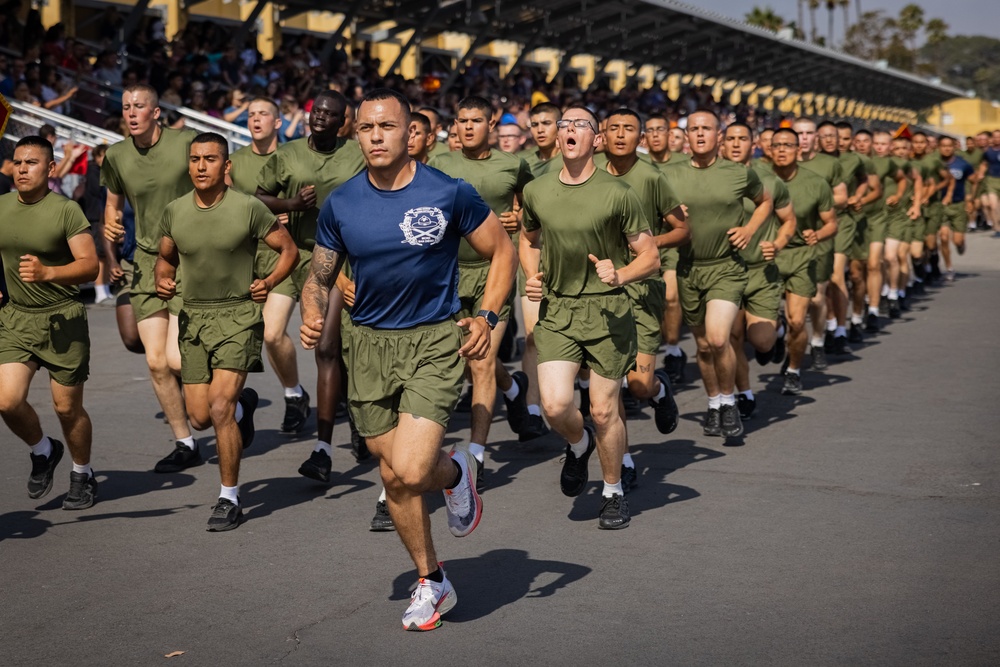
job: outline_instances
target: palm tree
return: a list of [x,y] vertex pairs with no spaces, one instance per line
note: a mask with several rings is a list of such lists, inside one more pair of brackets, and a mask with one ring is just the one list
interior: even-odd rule
[[805,35],[804,28],[805,24],[804,17],[804,11],[803,7],[805,0],[797,0],[797,10],[798,14],[797,16],[796,31],[800,39],[805,40]]
[[820,0],[808,0],[808,6],[810,13],[810,40],[813,44],[817,42],[816,21],[816,10],[819,8]]
[[752,11],[744,16],[746,23],[775,32],[779,31],[783,28],[785,23],[783,17],[779,16],[769,5],[762,8],[758,6],[754,6]]
[[837,0],[826,0],[826,6],[828,14],[827,46],[832,47],[833,43],[834,23],[834,10],[837,4]]
[[863,14],[861,0],[856,0],[856,8],[857,20],[860,21]]
[[851,3],[851,0],[837,0],[838,4],[842,7],[844,16],[844,33],[845,41],[850,22],[849,15],[849,11]]

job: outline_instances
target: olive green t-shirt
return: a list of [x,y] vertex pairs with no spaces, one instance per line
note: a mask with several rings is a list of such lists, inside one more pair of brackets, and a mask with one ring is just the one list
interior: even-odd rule
[[259,173],[258,186],[268,193],[289,198],[295,197],[301,189],[309,185],[315,186],[316,204],[312,209],[289,213],[288,230],[299,248],[310,251],[314,248],[317,223],[319,212],[327,197],[338,187],[366,168],[364,158],[357,141],[339,138],[334,150],[328,153],[319,152],[310,148],[308,137],[285,143],[275,151]]
[[[930,153],[917,161],[922,167],[922,176],[925,181],[925,189],[930,185],[936,185],[941,181],[941,170],[948,171],[947,167],[936,153]],[[947,189],[943,187],[932,196],[930,201],[935,202],[941,202]],[[926,181],[934,181],[930,184]]]
[[44,266],[64,266],[73,262],[74,257],[68,243],[69,239],[91,228],[79,204],[53,191],[34,204],[24,204],[18,198],[18,192],[11,192],[0,196],[0,259],[2,259],[8,294],[12,303],[27,307],[44,307],[77,297],[79,293],[79,286],[48,283],[24,283],[19,276],[20,257],[26,254],[35,255]]
[[983,161],[986,153],[977,147],[965,152],[962,154],[973,168],[978,168],[979,164]]
[[687,161],[691,158],[682,152],[668,151],[666,160],[662,162],[658,162],[650,158],[650,161],[656,168],[661,169],[682,161]]
[[[513,210],[515,195],[523,192],[524,187],[533,178],[525,161],[517,156],[498,150],[491,150],[486,159],[469,159],[461,150],[437,155],[428,162],[428,166],[439,170],[451,177],[464,180],[474,188],[495,214],[499,215]],[[472,247],[464,237],[459,241],[458,260],[464,263],[488,263]]]
[[150,148],[138,148],[131,137],[109,147],[101,169],[101,183],[113,194],[126,196],[135,213],[135,230],[137,247],[153,254],[158,253],[160,240],[159,227],[163,211],[168,203],[193,189],[188,167],[190,143],[198,133],[192,130],[178,130],[164,128],[158,141]]
[[841,165],[844,182],[846,183],[849,197],[853,196],[857,189],[867,181],[867,171],[862,157],[857,154],[850,151],[840,153],[838,159]]
[[719,158],[706,168],[696,168],[687,160],[669,164],[665,169],[665,176],[680,200],[687,208],[688,223],[691,233],[691,243],[680,248],[680,262],[689,264],[693,261],[711,261],[733,256],[735,252],[727,233],[730,228],[743,226],[749,219],[746,215],[743,203],[744,198],[754,200],[760,197],[764,188],[757,174],[743,165]]
[[[765,261],[760,245],[761,241],[775,241],[780,223],[774,211],[765,222],[753,236],[745,249],[741,250],[740,254],[748,264],[758,264]],[[766,169],[755,169],[751,167],[761,181],[765,190],[772,195],[773,203],[773,211],[787,207],[790,202],[788,190],[783,181]],[[747,221],[751,218],[757,206],[749,199],[743,199],[744,210]]]
[[276,216],[259,199],[228,187],[222,200],[210,208],[199,208],[192,192],[171,202],[164,211],[161,223],[161,234],[172,239],[177,248],[180,261],[180,269],[184,274],[184,300],[194,302],[213,301],[245,297],[254,279],[254,262],[259,240],[265,237],[276,221]]
[[[787,243],[789,248],[805,246],[807,244],[802,234],[804,230],[819,230],[824,224],[819,214],[834,209],[832,188],[823,177],[808,169],[799,168],[791,179],[785,182],[795,213],[797,221],[797,230],[795,236]],[[827,239],[823,244],[832,243],[832,239]]]
[[773,173],[773,163],[767,159],[761,158],[753,158],[751,161],[751,167],[759,174],[765,172]]
[[549,291],[558,296],[600,295],[616,290],[601,281],[588,255],[592,254],[601,259],[611,259],[617,269],[629,263],[630,253],[627,237],[649,230],[641,202],[629,186],[602,170],[597,170],[584,184],[568,185],[560,181],[558,172],[552,172],[529,183],[523,192],[523,224],[526,231],[542,230],[541,271],[545,272],[544,281]]
[[558,153],[553,157],[548,160],[542,160],[540,156],[540,151],[537,147],[525,151],[521,151],[517,156],[523,159],[528,166],[535,179],[552,171],[558,172],[562,168],[563,162],[561,153]]
[[[609,159],[607,151],[602,152],[594,155],[594,161],[596,166],[600,169],[606,170],[610,160]],[[652,160],[648,153],[636,152],[637,158],[641,161],[648,164],[652,164]]]
[[839,159],[828,154],[819,152],[813,158],[807,161],[798,160],[798,165],[807,169],[821,176],[830,185],[831,189],[836,187],[841,184],[846,182],[842,168]]
[[[641,203],[652,234],[658,235],[670,232],[669,225],[663,218],[681,203],[662,172],[651,163],[639,159],[625,174],[613,177],[620,179],[631,187],[638,197]],[[661,265],[668,261],[669,248],[659,248]]]
[[[885,209],[885,199],[890,195],[894,193],[896,189],[896,185],[894,177],[897,170],[901,167],[899,162],[894,157],[888,156],[882,157],[874,155],[868,159],[871,163],[874,175],[876,175],[883,186],[883,192],[880,198],[864,206],[863,209],[864,214],[870,216],[880,213]],[[887,191],[887,182],[891,184],[891,191]]]
[[259,174],[274,152],[262,155],[253,152],[252,146],[248,145],[236,151],[230,155],[231,166],[230,177],[236,190],[250,195],[254,195],[258,186]]

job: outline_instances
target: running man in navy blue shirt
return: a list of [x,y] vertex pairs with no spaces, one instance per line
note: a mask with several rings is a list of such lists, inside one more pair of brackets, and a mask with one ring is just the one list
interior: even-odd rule
[[[418,572],[419,582],[403,618],[404,630],[431,630],[440,625],[440,617],[454,606],[458,597],[439,564],[431,538],[429,518],[423,493],[444,490],[450,531],[459,538],[472,532],[481,518],[482,504],[476,491],[477,463],[466,448],[446,454],[441,448],[448,419],[458,398],[466,359],[483,359],[489,351],[491,330],[512,287],[516,268],[514,248],[499,220],[472,187],[416,162],[406,154],[410,122],[409,101],[394,91],[383,89],[368,93],[357,110],[357,134],[368,168],[335,191],[321,208],[311,269],[302,293],[302,343],[308,350],[316,346],[322,333],[329,295],[345,259],[349,260],[355,283],[355,301],[350,316],[354,324],[347,340],[348,400],[356,425],[380,463],[389,512]],[[479,315],[454,321],[459,308],[457,252],[463,236],[482,257],[491,261]]]
[[988,147],[984,150],[983,159],[979,166],[976,180],[979,182],[979,193],[983,196],[984,212],[994,232],[994,236],[1000,235],[1000,130],[996,130],[991,133]]
[[946,280],[953,281],[955,276],[949,242],[953,242],[959,255],[964,254],[965,248],[965,234],[969,221],[974,221],[975,213],[972,184],[970,179],[976,172],[973,166],[956,152],[955,139],[943,135],[939,140],[939,150],[942,160],[953,178],[942,200],[945,212],[943,223],[939,231],[941,253],[946,267]]

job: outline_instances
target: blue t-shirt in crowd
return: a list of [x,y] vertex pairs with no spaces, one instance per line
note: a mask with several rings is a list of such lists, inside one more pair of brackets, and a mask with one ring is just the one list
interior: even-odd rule
[[966,196],[965,190],[967,179],[975,173],[975,169],[965,160],[957,155],[954,155],[950,161],[945,161],[946,166],[953,177],[955,182],[951,203],[960,203],[964,201]]
[[492,212],[472,186],[417,162],[413,181],[400,190],[381,191],[372,185],[364,170],[327,197],[319,213],[316,245],[347,255],[355,283],[355,303],[350,312],[354,323],[375,328],[402,329],[446,320],[459,311],[457,255],[460,239],[476,230]]
[[988,177],[1000,178],[1000,149],[988,148],[984,152],[984,158],[988,165],[987,172]]
[[126,198],[124,206],[122,218],[122,224],[124,228],[124,235],[120,250],[120,255],[122,259],[132,262],[134,258],[134,254],[136,247],[135,224],[135,216],[134,211]]

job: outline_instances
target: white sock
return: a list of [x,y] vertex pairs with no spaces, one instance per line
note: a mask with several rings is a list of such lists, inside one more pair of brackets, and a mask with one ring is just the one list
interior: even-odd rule
[[669,356],[682,357],[682,352],[681,348],[677,345],[672,345],[668,344],[666,347],[666,355]]
[[722,394],[720,397],[720,404],[725,405],[734,406],[736,403],[735,394]]
[[716,395],[714,396],[709,396],[708,401],[709,409],[719,409],[721,406],[721,395]]
[[571,450],[576,457],[579,457],[585,454],[589,446],[589,432],[584,428],[583,436],[579,442],[575,443],[568,443]]
[[81,465],[74,462],[72,466],[72,472],[80,474],[86,474],[88,478],[93,476],[93,472],[90,464],[85,464]]
[[662,382],[660,384],[660,388],[657,393],[653,399],[657,403],[665,397],[666,393],[666,384]]
[[623,378],[621,384],[621,385],[623,389],[627,389],[628,387],[628,382],[627,378]]
[[484,456],[485,448],[483,445],[476,443],[469,443],[468,448],[469,452],[480,462],[484,462]]
[[320,451],[325,452],[332,460],[332,447],[330,443],[325,442],[321,441],[317,441],[316,445],[313,451]]
[[877,316],[879,314],[879,310],[878,307],[869,307],[868,312]]
[[608,484],[606,481],[604,484],[604,488],[602,492],[602,496],[606,498],[616,495],[623,496],[624,494],[622,487],[620,480],[617,484]]
[[824,338],[820,335],[814,335],[810,341],[811,346],[815,348],[819,347],[823,347],[824,343]]
[[843,326],[837,326],[835,330],[835,337],[846,337],[847,333],[846,332],[846,328]]
[[221,484],[219,498],[222,499],[227,499],[235,504],[239,505],[238,486],[228,487]]
[[297,384],[296,386],[291,388],[285,387],[284,390],[284,394],[286,398],[301,398],[304,394],[304,390],[301,384]]
[[589,380],[580,379],[578,383],[580,389],[588,389],[589,387]]
[[378,502],[385,502],[386,500],[386,491],[384,486],[383,485],[380,495],[378,499]]
[[895,289],[890,289],[888,293],[888,297],[890,300],[894,300],[898,299],[899,294],[897,290]]
[[43,435],[41,440],[36,444],[31,446],[31,451],[32,455],[50,457],[52,449],[51,446],[51,441],[47,436]]
[[863,315],[853,314],[851,316],[851,323],[857,325],[861,325],[863,322]]
[[883,285],[881,289],[881,296],[885,297],[889,294],[890,290],[890,289],[887,285]]
[[537,416],[541,416],[541,412],[539,404],[531,404],[527,406],[529,414]]
[[512,401],[518,397],[519,393],[519,388],[518,383],[512,380],[510,388],[507,390],[502,390],[503,394],[507,400]]
[[797,375],[800,375],[800,370],[797,368],[793,368],[789,366],[786,370],[786,372]]
[[635,468],[634,462],[632,458],[630,453],[626,452],[623,457],[623,466],[630,468]]
[[196,450],[196,444],[195,440],[192,435],[187,437],[176,440],[181,443],[191,450]]
[[96,300],[104,300],[111,297],[111,295],[108,286],[103,284],[95,284],[95,296]]
[[235,409],[235,420],[238,424],[241,421],[244,415],[242,404],[238,402]]
[[826,331],[834,331],[837,326],[837,321],[836,317],[826,320]]
[[740,392],[743,396],[750,400],[754,400],[754,395],[752,391],[748,389],[748,390]]

